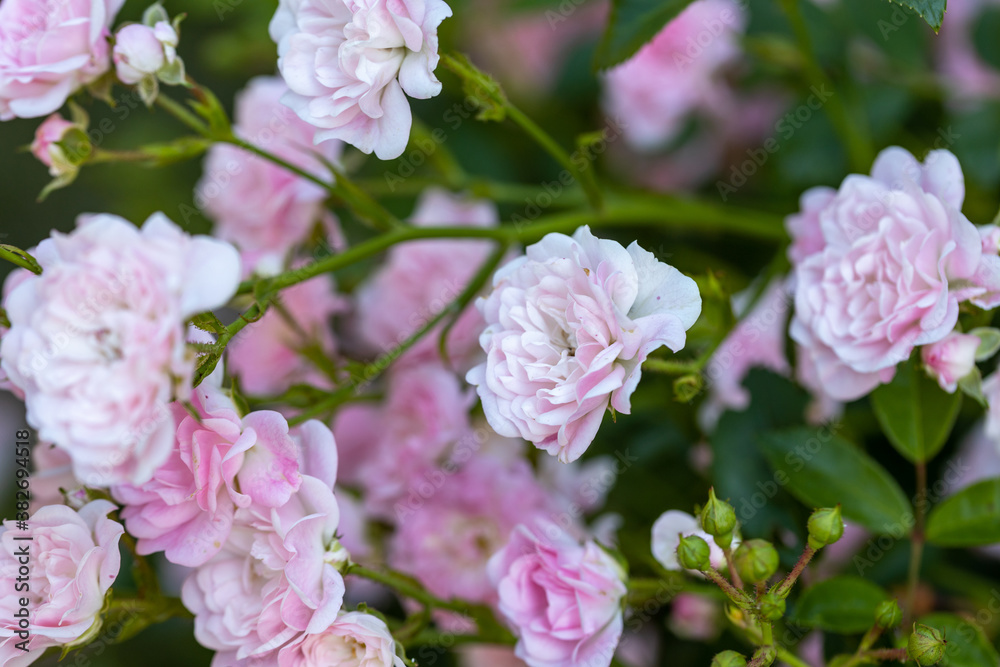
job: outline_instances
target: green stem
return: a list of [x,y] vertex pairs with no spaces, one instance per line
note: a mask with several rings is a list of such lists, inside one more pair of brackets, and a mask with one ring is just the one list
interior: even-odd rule
[[359,576],[386,585],[403,596],[415,600],[427,608],[448,610],[463,614],[469,614],[470,604],[458,600],[444,600],[433,595],[414,581],[407,577],[393,572],[383,572],[367,568],[353,563],[345,574]]
[[736,588],[717,571],[713,569],[703,570],[703,574],[720,588],[730,599],[735,604],[742,609],[749,610],[753,607],[753,601],[747,596],[745,592]]
[[813,557],[818,551],[808,544],[794,567],[787,577],[778,584],[775,590],[776,594],[783,598],[787,597],[794,585]]
[[331,183],[322,179],[311,173],[277,156],[235,136],[231,136],[226,138],[222,141],[243,149],[275,164],[293,173],[302,178],[311,182],[328,191],[332,188]]
[[360,387],[375,380],[395,361],[446,318],[450,316],[457,318],[486,283],[504,257],[508,246],[505,242],[500,245],[483,264],[464,289],[449,305],[434,316],[396,348],[368,364],[347,384],[337,390],[326,399],[318,402],[309,409],[289,420],[289,425],[293,426],[331,411],[351,398]]
[[208,137],[210,133],[209,127],[195,114],[189,110],[182,104],[162,94],[157,95],[155,103],[167,112],[185,125],[199,134]]
[[800,659],[788,650],[778,646],[777,649],[777,657],[778,661],[783,662],[792,667],[811,667],[809,664]]
[[809,83],[820,88],[829,87],[831,96],[824,106],[832,124],[846,147],[849,159],[853,170],[860,173],[866,173],[872,160],[869,140],[861,132],[859,119],[853,120],[846,104],[817,60],[807,25],[797,0],[782,0],[782,5],[786,13],[805,61],[804,64]]
[[735,567],[731,548],[726,546],[723,550],[724,556],[728,567],[729,573],[734,585],[738,590],[743,591],[744,589],[744,585],[738,572]]
[[916,476],[917,490],[915,500],[915,521],[913,530],[911,534],[911,548],[905,611],[903,626],[908,627],[913,619],[920,576],[920,572],[924,543],[924,530],[927,496],[927,471],[925,462],[917,462],[916,467]]
[[696,373],[701,370],[700,365],[694,361],[678,361],[655,358],[647,358],[642,365],[641,369],[671,375],[686,375],[692,373]]
[[599,211],[602,207],[602,196],[590,163],[582,170],[576,165],[571,157],[549,134],[511,102],[491,78],[481,72],[466,59],[448,54],[441,54],[441,64],[457,74],[465,82],[489,91],[489,96],[492,103],[503,107],[506,116],[525,131],[541,147],[572,175],[586,193],[588,201],[592,208]]

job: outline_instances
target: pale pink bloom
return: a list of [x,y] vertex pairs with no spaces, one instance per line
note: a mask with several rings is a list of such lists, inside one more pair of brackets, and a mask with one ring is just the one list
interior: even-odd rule
[[506,544],[513,529],[520,523],[530,523],[533,517],[551,515],[573,525],[574,517],[560,516],[553,502],[533,476],[531,466],[524,460],[504,464],[489,457],[475,458],[457,472],[450,468],[451,474],[443,477],[439,488],[429,487],[427,496],[397,510],[397,529],[389,544],[389,562],[392,567],[416,577],[434,594],[445,599],[457,597],[475,602],[496,604],[496,592],[486,572],[486,566],[491,556]]
[[85,499],[85,491],[73,475],[71,458],[65,451],[47,443],[39,442],[32,447],[31,499],[33,508],[65,503],[63,490],[77,498],[74,492],[82,491]]
[[[481,265],[489,256],[493,245],[491,241],[444,239],[409,242],[392,247],[385,263],[356,293],[357,313],[355,336],[369,352],[384,354],[395,350],[414,333],[451,304],[464,290]],[[461,197],[433,187],[422,194],[409,221],[416,226],[434,226],[451,225],[477,227],[495,227],[500,219],[496,207],[492,202]],[[482,316],[473,308],[467,308],[449,332],[447,350],[450,363],[465,371],[479,358],[478,337],[484,326]],[[439,324],[400,358],[401,363],[421,363],[439,358],[438,343],[444,324]]]
[[177,425],[177,442],[169,459],[155,471],[152,480],[141,486],[121,485],[113,488],[114,498],[123,505],[122,516],[131,534],[138,538],[137,551],[141,556],[163,551],[170,562],[191,567],[203,564],[219,552],[229,535],[237,508],[250,506],[253,501],[269,508],[285,504],[301,483],[298,471],[298,447],[288,432],[287,422],[278,412],[258,411],[241,418],[229,395],[213,382],[214,376],[202,383],[194,392],[191,401],[199,416],[196,420],[182,405],[174,404],[170,408]]
[[124,0],[5,0],[0,6],[0,82],[0,120],[9,120],[15,117],[27,118],[44,116],[58,110],[72,93],[104,74],[109,67],[109,28]]
[[331,317],[346,310],[346,300],[335,292],[334,283],[325,274],[281,291],[277,304],[271,306],[260,320],[248,326],[227,348],[228,370],[240,379],[242,389],[253,396],[279,395],[295,384],[328,385],[330,381],[301,352],[311,346],[315,352],[332,361],[338,351],[332,329]]
[[714,424],[723,411],[728,409],[738,411],[746,409],[750,403],[750,395],[742,383],[752,367],[765,368],[775,373],[786,376],[790,374],[790,366],[785,354],[785,334],[788,317],[790,299],[782,280],[774,280],[766,288],[750,312],[746,312],[748,301],[755,291],[751,288],[733,297],[734,309],[740,318],[739,322],[714,353],[706,369],[707,381],[711,394],[702,407],[704,419]]
[[239,256],[232,246],[214,239],[188,236],[162,214],[154,214],[141,229],[114,215],[82,216],[75,231],[67,235],[55,232],[32,252],[45,271],[39,276],[31,275],[10,292],[4,302],[12,327],[0,342],[0,360],[11,382],[24,392],[29,423],[39,431],[39,439],[64,448],[72,457],[77,478],[91,487],[123,483],[144,484],[167,458],[174,444],[174,425],[166,405],[175,399],[187,399],[195,363],[194,354],[186,348],[185,320],[195,314],[224,305],[235,292],[239,281]]
[[997,0],[965,0],[950,3],[947,8],[947,15],[935,44],[937,56],[937,68],[943,85],[950,91],[956,102],[965,103],[979,99],[1000,97],[1000,74],[979,56],[973,35],[979,14],[1000,4]]
[[692,593],[681,593],[674,598],[671,604],[670,616],[668,620],[668,626],[673,634],[682,639],[694,641],[710,641],[716,639],[721,632],[722,610],[719,602],[706,596]]
[[451,10],[443,0],[403,0],[386,3],[373,0],[282,0],[270,26],[270,35],[278,45],[278,68],[291,90],[283,99],[302,119],[321,129],[316,136],[316,143],[335,138],[353,145],[365,153],[374,153],[381,159],[393,159],[402,154],[408,141],[412,118],[407,96],[425,100],[440,93],[441,85],[433,73],[439,60],[437,29],[444,18],[451,16]]
[[[18,529],[13,521],[5,521],[0,533],[0,577],[11,587],[0,599],[0,665],[16,667],[30,664],[42,655],[47,647],[70,644],[84,636],[99,619],[105,602],[105,596],[117,577],[120,567],[119,540],[123,532],[122,526],[106,516],[116,508],[107,500],[94,500],[77,511],[63,505],[44,506],[30,517],[28,531]],[[17,554],[29,553],[30,580],[27,589],[15,592],[14,585],[23,562]],[[27,608],[31,624],[21,629],[17,615],[23,606]],[[16,648],[16,644],[27,639],[28,654]],[[29,537],[32,541],[18,541],[17,537]],[[28,600],[26,605],[21,604],[22,597]]]
[[120,81],[128,85],[136,84],[144,79],[155,77],[160,70],[173,64],[176,60],[176,48],[179,42],[179,37],[174,27],[166,21],[159,21],[155,25],[129,24],[119,29],[115,36],[115,46],[113,52],[113,60],[116,66],[116,73]]
[[36,130],[35,137],[31,145],[31,152],[37,159],[50,169],[50,175],[57,176],[61,173],[58,169],[58,165],[66,161],[64,150],[55,144],[62,140],[67,131],[77,126],[56,113],[46,119]]
[[341,449],[344,482],[358,484],[364,491],[366,508],[374,514],[390,519],[395,516],[397,500],[418,492],[421,486],[431,483],[455,447],[463,442],[470,442],[476,437],[471,428],[468,414],[475,397],[455,375],[438,364],[398,368],[390,373],[385,402],[382,406],[355,404],[342,409],[334,422],[334,431]]
[[[34,274],[28,270],[17,268],[8,274],[3,283],[2,290],[2,299],[5,304],[10,293],[23,282],[31,278]],[[24,392],[20,389],[12,384],[9,379],[0,359],[0,390],[5,390],[10,392],[23,401],[24,397]],[[0,344],[1,346],[3,337],[7,335],[9,329],[0,325]]]
[[640,610],[627,620],[629,626],[623,634],[616,652],[616,659],[627,667],[655,667],[659,664],[660,654],[660,634],[654,624],[644,623],[636,630],[636,623],[646,618]]
[[[336,239],[339,235],[337,222],[325,208],[326,189],[272,162],[231,145],[218,143],[211,148],[206,159],[203,176],[197,187],[196,203],[216,222],[215,234],[239,247],[247,261],[247,272],[275,273],[285,268],[291,250],[304,242],[315,225],[322,222]],[[237,95],[235,113],[235,133],[242,139],[285,160],[324,181],[331,180],[330,173],[317,156],[331,162],[338,160],[342,147],[341,142],[333,141],[318,147],[313,146],[314,128],[301,120],[280,101],[288,86],[278,77],[258,77],[251,80],[245,89]]]
[[623,630],[622,598],[626,595],[625,573],[616,560],[592,540],[582,544],[555,524],[547,521],[536,521],[530,527],[522,525],[515,529],[507,545],[490,559],[487,572],[498,589],[499,609],[519,638],[514,653],[531,667],[608,667]]
[[800,211],[787,217],[785,223],[786,229],[792,241],[788,248],[787,254],[794,267],[801,264],[806,258],[823,250],[826,245],[820,221],[820,216],[837,196],[837,191],[828,187],[814,187],[803,193],[800,197]]
[[629,60],[609,71],[605,81],[604,107],[607,114],[616,119],[625,127],[625,141],[635,149],[649,150],[661,147],[680,132],[686,119],[694,112],[705,111],[712,113],[733,103],[731,89],[722,76],[726,69],[737,62],[740,56],[738,40],[745,27],[746,15],[737,3],[731,0],[699,0],[690,5]]
[[965,185],[957,159],[948,151],[933,151],[923,165],[902,148],[890,148],[879,154],[870,176],[849,175],[833,199],[817,214],[825,246],[795,265],[795,314],[791,327],[792,338],[804,348],[816,370],[812,389],[841,401],[855,400],[893,377],[896,364],[907,359],[915,346],[933,344],[948,335],[957,323],[959,303],[968,300],[987,309],[996,305],[1000,273],[996,269],[1000,258],[983,256],[979,231],[961,212]]
[[597,239],[585,225],[571,237],[553,232],[527,249],[526,253],[495,272],[492,293],[476,302],[488,325],[479,340],[488,360],[467,373],[467,381],[476,386],[489,424],[503,437],[522,437],[566,463],[579,458],[591,443],[609,406],[619,413],[630,414],[630,397],[640,380],[642,363],[650,352],[664,345],[676,352],[684,347],[685,333],[700,315],[701,299],[695,282],[634,243],[627,249],[614,241]]
[[[685,512],[677,510],[670,510],[663,513],[654,524],[652,529],[651,546],[652,554],[659,564],[668,570],[679,570],[683,569],[678,561],[677,552],[681,537],[695,536],[700,537],[707,542],[710,548],[710,561],[713,568],[720,569],[726,566],[725,556],[721,548],[715,543],[714,538],[702,530],[699,519]],[[740,543],[738,535],[734,540],[734,547]]]
[[339,667],[403,667],[404,663],[395,651],[395,641],[385,623],[376,616],[360,612],[345,612],[340,614],[335,622],[325,631],[319,634],[304,634],[280,651],[278,658],[278,667],[327,667],[335,665]]
[[281,507],[267,507],[255,501],[248,508],[237,510],[229,540],[213,559],[196,569],[182,587],[182,601],[195,615],[195,635],[200,644],[219,652],[213,664],[224,665],[251,658],[270,664],[268,656],[303,633],[314,634],[324,631],[338,617],[344,594],[344,583],[340,572],[348,556],[336,537],[340,512],[333,490],[337,469],[336,444],[328,428],[316,421],[309,421],[296,430],[301,478],[300,488]]
[[981,341],[976,335],[953,332],[940,341],[921,348],[921,355],[924,366],[929,375],[936,380],[945,391],[953,393],[957,390],[958,382],[974,370],[975,366],[977,349]]

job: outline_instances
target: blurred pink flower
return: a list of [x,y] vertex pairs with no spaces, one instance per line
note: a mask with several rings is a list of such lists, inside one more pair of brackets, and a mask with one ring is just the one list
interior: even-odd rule
[[[386,354],[397,348],[410,336],[452,303],[462,292],[490,253],[493,243],[485,240],[442,239],[416,241],[398,245],[391,249],[385,264],[356,291],[357,311],[353,335],[369,353]],[[454,225],[476,227],[495,227],[500,218],[493,202],[465,198],[434,187],[423,192],[409,221],[416,226]],[[479,358],[478,337],[484,326],[481,314],[469,306],[449,331],[447,349],[450,363],[464,372]],[[400,363],[421,363],[439,359],[438,342],[444,323],[434,328],[400,358]]]
[[373,0],[282,0],[270,26],[270,35],[278,45],[278,68],[291,90],[282,100],[303,119],[322,130],[316,134],[316,142],[339,139],[383,160],[394,159],[403,153],[408,142],[412,118],[407,96],[426,100],[440,93],[441,85],[433,73],[438,63],[438,25],[453,12],[443,0],[403,0],[393,3],[384,3]]
[[627,591],[624,581],[625,573],[613,557],[591,540],[582,544],[555,524],[547,521],[536,521],[530,527],[522,525],[515,529],[507,545],[490,560],[488,567],[490,577],[498,589],[500,611],[519,638],[514,653],[531,667],[606,667],[610,665],[624,626],[621,601]]
[[[496,604],[496,592],[486,573],[486,565],[492,555],[505,545],[513,529],[520,523],[530,523],[534,516],[556,514],[554,504],[534,477],[530,466],[524,459],[504,464],[487,457],[475,457],[460,470],[446,477],[438,488],[416,503],[397,513],[397,529],[389,545],[389,565],[417,578],[434,594],[445,599],[457,597],[475,602]],[[567,515],[567,523],[574,520]]]
[[338,352],[332,329],[331,317],[346,310],[346,300],[335,292],[334,284],[328,276],[322,275],[281,291],[279,303],[272,305],[260,320],[248,326],[227,348],[228,370],[240,379],[240,387],[250,395],[263,396],[281,394],[294,384],[303,383],[319,386],[328,386],[331,381],[300,353],[306,348],[314,345],[316,353],[333,360]]
[[662,147],[679,133],[685,120],[695,111],[714,112],[733,104],[732,92],[721,76],[725,69],[737,62],[740,54],[738,39],[744,28],[747,19],[739,4],[731,0],[699,0],[690,5],[629,60],[609,71],[606,76],[604,106],[607,114],[624,126],[626,142],[635,149],[648,150]]
[[975,367],[977,349],[980,344],[980,339],[974,335],[952,332],[940,341],[921,348],[921,355],[925,368],[930,376],[937,380],[942,389],[953,394],[957,389],[959,381],[973,371]]
[[683,348],[687,332],[701,312],[701,299],[695,282],[634,243],[627,249],[614,241],[597,239],[585,225],[572,236],[551,233],[494,274],[492,293],[476,302],[488,325],[479,340],[488,360],[467,373],[467,381],[476,386],[489,424],[503,437],[522,437],[566,463],[580,457],[593,441],[608,406],[623,414],[630,413],[630,396],[639,382],[642,363],[650,352],[664,345],[676,352]]
[[714,424],[724,410],[745,410],[750,404],[750,393],[741,385],[752,367],[764,368],[785,376],[790,375],[790,365],[785,354],[785,333],[787,325],[790,298],[782,280],[776,279],[767,286],[752,310],[746,313],[746,303],[755,291],[751,288],[733,297],[734,309],[740,320],[736,327],[715,351],[706,370],[710,396],[702,407],[703,421]]
[[[717,569],[725,568],[726,564],[725,556],[722,550],[715,542],[713,538],[702,530],[699,519],[685,512],[677,510],[670,510],[663,513],[653,525],[651,539],[651,548],[653,556],[661,566],[668,570],[678,571],[683,569],[678,561],[677,552],[681,536],[699,536],[707,542],[710,548],[710,560],[713,567]],[[737,535],[734,539],[734,548],[740,543]]]
[[967,300],[984,307],[996,306],[1000,277],[993,258],[984,257],[979,231],[960,211],[964,196],[963,176],[956,157],[947,151],[933,151],[923,165],[902,148],[890,148],[879,154],[870,177],[851,175],[817,216],[824,243],[823,249],[807,256],[795,266],[795,312],[790,335],[803,348],[815,370],[813,390],[843,401],[857,399],[893,377],[896,364],[907,359],[915,346],[935,343],[949,334],[957,322],[959,302]]
[[[0,663],[12,667],[31,664],[49,647],[70,644],[84,636],[99,619],[105,604],[105,596],[118,576],[120,567],[119,541],[123,531],[122,525],[106,517],[116,507],[106,500],[94,500],[77,511],[63,505],[44,506],[29,517],[29,531],[15,529],[14,521],[5,521],[0,533],[3,551],[0,555],[0,577],[11,585],[11,592],[0,597]],[[31,571],[30,586],[14,595],[13,582],[18,578],[19,554],[26,544],[30,545]],[[18,614],[23,607],[30,612],[30,627],[23,637],[19,635]],[[15,644],[28,640],[28,654],[17,648]],[[31,536],[31,542],[14,541],[25,536]],[[27,605],[19,601],[23,598],[27,598]]]
[[359,403],[347,406],[338,413],[334,423],[334,432],[339,442],[343,481],[360,485],[364,490],[366,510],[389,520],[396,516],[396,503],[408,494],[415,493],[417,487],[429,483],[427,476],[435,473],[458,443],[472,440],[475,436],[471,429],[468,412],[475,398],[451,372],[435,363],[392,370],[385,400],[382,406]]
[[674,598],[671,604],[670,616],[668,620],[668,626],[673,634],[682,639],[707,642],[717,638],[722,628],[722,608],[718,601],[706,596],[690,593],[681,593]]
[[[305,241],[315,224],[321,221],[335,239],[339,237],[338,222],[324,207],[328,194],[324,188],[269,161],[228,144],[216,143],[210,150],[206,159],[203,175],[197,187],[196,202],[216,222],[215,235],[240,247],[246,261],[246,273],[276,273],[286,267],[291,249]],[[236,97],[235,132],[240,138],[285,160],[324,181],[330,180],[329,171],[314,153],[334,163],[339,157],[343,145],[335,140],[316,147],[312,145],[315,128],[301,120],[279,101],[288,88],[278,77],[257,77]]]
[[28,118],[44,116],[58,110],[76,90],[100,77],[109,69],[109,27],[125,0],[5,0],[0,6],[0,43],[4,44],[0,56],[0,120],[9,120],[15,117]]
[[235,292],[239,281],[239,258],[233,246],[211,238],[188,236],[162,214],[154,214],[141,229],[114,215],[82,216],[75,231],[67,235],[55,232],[33,251],[45,273],[26,277],[3,300],[12,326],[0,342],[0,361],[11,382],[25,393],[29,423],[39,431],[39,439],[57,444],[71,454],[77,478],[91,487],[123,483],[144,484],[168,457],[174,443],[174,425],[166,406],[174,399],[187,399],[196,358],[186,347],[185,320],[195,314],[224,305]]
[[973,35],[978,16],[988,8],[1000,6],[999,0],[965,0],[961,2],[953,2],[948,5],[947,15],[935,44],[937,55],[937,67],[942,83],[951,93],[955,102],[962,104],[981,99],[1000,97],[1000,73],[985,62],[978,55]]

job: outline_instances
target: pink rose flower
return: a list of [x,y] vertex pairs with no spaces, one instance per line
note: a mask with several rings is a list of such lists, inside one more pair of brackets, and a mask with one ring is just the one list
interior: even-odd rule
[[329,276],[320,276],[281,291],[279,296],[281,309],[271,307],[260,320],[250,325],[227,348],[228,370],[240,379],[241,388],[250,395],[263,396],[280,394],[295,384],[304,383],[316,386],[329,385],[329,379],[301,354],[305,348],[312,347],[326,358],[333,359],[338,352],[331,321],[333,316],[346,310],[346,300],[337,294]]
[[200,644],[219,652],[213,664],[228,665],[250,658],[271,660],[273,652],[287,645],[301,633],[314,634],[323,632],[335,621],[343,603],[344,583],[340,570],[347,563],[347,553],[336,538],[340,513],[333,489],[337,468],[336,444],[328,428],[313,420],[298,428],[301,486],[281,507],[267,507],[256,502],[237,511],[229,540],[213,559],[197,568],[184,583],[181,596],[185,606],[195,614],[195,635]]
[[841,401],[857,399],[893,377],[896,365],[909,357],[914,347],[939,342],[955,328],[960,302],[967,300],[986,308],[995,306],[1000,275],[991,259],[983,255],[979,231],[960,211],[964,196],[964,182],[958,160],[948,151],[933,151],[923,166],[902,148],[889,148],[880,154],[869,176],[850,175],[817,217],[825,245],[795,265],[795,312],[790,334],[803,348],[815,370],[815,390]]
[[[452,303],[462,292],[491,251],[492,242],[480,240],[449,240],[412,241],[392,248],[385,263],[357,292],[357,314],[355,336],[371,352],[385,354],[395,349],[416,331]],[[456,225],[478,227],[495,227],[499,219],[496,207],[492,202],[464,199],[437,188],[423,192],[409,221],[416,226]],[[474,308],[467,308],[449,332],[447,349],[450,363],[466,371],[479,358],[478,337],[484,326],[482,317]],[[443,324],[436,327],[401,357],[401,363],[421,363],[439,359],[438,344]]]
[[826,187],[816,187],[808,190],[800,196],[800,211],[786,218],[785,226],[792,240],[788,250],[788,256],[793,266],[800,265],[808,256],[821,252],[826,245],[820,221],[820,216],[834,200],[837,194],[836,190]]
[[53,113],[61,107],[72,93],[104,74],[109,66],[109,27],[125,0],[5,0],[0,6],[0,43],[4,47],[0,53],[0,120],[39,117]]
[[503,464],[490,457],[478,456],[456,473],[451,466],[438,487],[428,486],[429,496],[411,504],[403,503],[397,514],[398,527],[389,544],[389,562],[392,567],[416,577],[434,594],[445,599],[457,597],[475,602],[496,604],[496,592],[486,572],[486,566],[491,556],[505,545],[513,529],[520,523],[530,523],[535,516],[559,516],[552,501],[534,478],[530,465],[524,459]]
[[597,239],[587,227],[580,227],[572,237],[552,233],[528,248],[525,255],[500,268],[494,276],[492,293],[476,302],[488,325],[479,340],[488,360],[467,373],[467,381],[476,386],[488,421],[500,436],[524,438],[566,463],[579,458],[592,442],[609,405],[619,413],[630,414],[630,397],[641,377],[641,364],[652,351],[663,345],[676,352],[684,347],[685,333],[700,315],[701,299],[695,282],[633,243],[627,250],[615,241]]
[[530,527],[520,525],[513,533],[507,545],[489,561],[488,572],[498,591],[500,611],[519,637],[514,653],[531,667],[609,667],[623,630],[622,599],[626,593],[625,572],[611,556],[592,541],[581,544],[552,522],[539,521]]
[[743,312],[747,301],[755,290],[749,289],[733,297],[734,309],[741,318],[735,329],[731,332],[713,354],[706,371],[711,396],[702,406],[702,420],[713,425],[724,410],[744,410],[749,406],[751,396],[742,384],[751,368],[760,367],[785,376],[790,374],[790,366],[785,354],[785,335],[789,310],[789,297],[782,280],[774,280],[765,290],[750,313]]
[[72,470],[72,460],[65,451],[47,443],[39,442],[34,445],[31,454],[32,463],[31,492],[32,507],[36,509],[48,505],[64,504],[63,489],[73,497],[75,491],[81,491],[85,500],[87,494],[74,476]]
[[[651,548],[654,557],[665,569],[678,571],[683,569],[678,560],[676,552],[679,545],[681,536],[699,536],[707,542],[710,548],[710,562],[715,569],[725,568],[726,564],[725,556],[721,548],[715,543],[714,538],[702,530],[699,519],[682,511],[670,510],[661,515],[654,524],[652,529]],[[734,548],[739,545],[740,540],[738,536],[734,536]]]
[[684,122],[693,112],[701,110],[716,113],[733,104],[731,89],[721,76],[726,68],[736,63],[741,55],[738,41],[746,22],[746,16],[737,3],[730,0],[699,0],[688,7],[628,61],[610,70],[606,75],[604,105],[607,114],[623,124],[625,141],[636,150],[651,150],[663,146],[681,130]]
[[512,648],[505,646],[478,644],[462,646],[457,649],[460,667],[524,667],[525,663],[516,656]]
[[952,332],[939,342],[922,347],[921,352],[922,361],[928,374],[937,381],[942,388],[949,393],[953,393],[957,390],[958,382],[967,375],[975,368],[976,352],[981,341],[977,336]]
[[77,229],[68,235],[54,232],[33,251],[44,272],[24,279],[4,300],[12,327],[0,342],[0,361],[11,382],[25,393],[29,424],[39,431],[39,438],[65,449],[72,456],[76,477],[89,486],[108,486],[121,483],[144,484],[169,456],[174,444],[174,424],[166,405],[177,398],[187,399],[196,358],[186,347],[185,322],[192,315],[224,305],[235,292],[239,281],[239,258],[234,248],[213,238],[188,236],[162,214],[154,214],[140,230],[121,218],[109,215],[82,216]]
[[443,0],[403,0],[387,3],[370,0],[282,0],[270,26],[270,34],[279,47],[278,68],[291,90],[282,100],[303,119],[322,130],[316,135],[316,142],[339,139],[381,159],[394,159],[403,153],[408,141],[412,118],[407,96],[426,100],[440,93],[441,85],[433,74],[438,62],[437,27],[452,11]]
[[[2,290],[2,299],[4,304],[10,293],[20,284],[34,276],[32,272],[24,269],[16,268],[8,274],[3,283]],[[2,358],[0,358],[0,389],[10,392],[23,401],[24,397],[24,392],[20,389],[11,383],[2,365]],[[2,338],[7,335],[9,328],[0,325],[0,345],[2,345]]]
[[[210,149],[205,163],[204,174],[197,187],[196,202],[216,223],[215,235],[238,246],[247,260],[247,272],[275,273],[285,268],[291,250],[306,240],[315,224],[322,222],[335,238],[340,236],[336,220],[324,207],[328,194],[324,188],[264,159],[231,145],[217,144]],[[330,179],[329,171],[312,153],[318,153],[331,162],[338,160],[342,147],[341,142],[331,141],[319,147],[313,147],[314,128],[300,119],[279,101],[288,88],[278,77],[257,77],[236,97],[235,132],[240,138],[279,157],[325,181]]]
[[334,422],[334,431],[341,448],[340,453],[344,469],[343,480],[363,487],[366,508],[374,514],[390,519],[396,516],[396,502],[428,481],[427,477],[441,466],[456,445],[474,439],[468,414],[475,397],[453,374],[437,364],[397,369],[391,372],[385,402],[382,406],[355,404],[341,410]]
[[171,563],[192,567],[203,564],[219,552],[229,535],[236,509],[250,506],[252,501],[271,508],[285,504],[301,482],[298,470],[298,446],[289,434],[287,422],[279,413],[270,411],[252,412],[241,419],[230,397],[212,381],[218,377],[213,375],[194,391],[192,402],[200,417],[197,421],[182,405],[174,404],[170,408],[177,425],[177,443],[169,459],[155,471],[152,480],[141,486],[121,485],[113,488],[113,495],[124,507],[121,515],[131,534],[138,538],[137,551],[142,556],[162,551]]
[[395,641],[385,623],[375,615],[359,612],[344,612],[325,632],[318,634],[304,634],[280,651],[277,664],[281,667],[326,667],[334,665],[341,667],[403,667],[404,663],[395,651]]
[[[120,568],[119,540],[123,532],[122,525],[106,517],[116,507],[106,500],[94,500],[77,511],[63,505],[44,506],[30,517],[28,531],[17,529],[13,521],[5,521],[0,533],[0,576],[12,588],[0,598],[0,665],[28,665],[41,656],[47,647],[70,644],[86,635],[98,620],[108,591],[116,579]],[[13,587],[21,566],[17,554],[26,544],[30,554],[30,585],[27,590],[15,593]],[[17,615],[21,610],[20,598],[27,598],[30,623],[27,628],[21,627]],[[16,645],[27,640],[28,653],[22,652]],[[27,536],[33,539],[29,542],[15,539]]]

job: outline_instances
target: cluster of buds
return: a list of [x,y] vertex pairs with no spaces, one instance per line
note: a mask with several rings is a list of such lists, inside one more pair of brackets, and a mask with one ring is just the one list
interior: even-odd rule
[[113,54],[117,77],[123,83],[136,86],[140,96],[146,105],[152,105],[158,93],[160,82],[169,85],[182,85],[186,78],[184,64],[175,51],[179,42],[179,28],[183,15],[177,17],[171,21],[165,9],[160,4],[154,4],[145,11],[142,24],[129,24],[120,28],[115,35],[115,44]]

